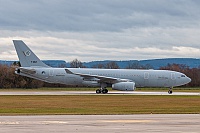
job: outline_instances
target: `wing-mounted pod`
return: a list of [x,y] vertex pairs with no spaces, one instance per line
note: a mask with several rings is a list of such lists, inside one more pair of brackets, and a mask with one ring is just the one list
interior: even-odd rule
[[135,87],[135,83],[133,82],[120,82],[118,83],[112,84],[112,89],[114,90],[127,91],[134,91]]

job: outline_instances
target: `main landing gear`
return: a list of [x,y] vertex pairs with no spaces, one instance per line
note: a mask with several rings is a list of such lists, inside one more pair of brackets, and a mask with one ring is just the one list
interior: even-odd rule
[[172,91],[173,87],[170,87],[168,91],[169,94],[172,94]]
[[97,89],[96,92],[98,94],[102,93],[103,94],[109,93],[107,92],[109,91],[105,88],[100,88],[102,89]]
[[101,88],[96,90],[96,93],[99,94],[101,93],[104,94],[108,93],[108,90],[106,89],[107,85],[106,83],[101,83]]

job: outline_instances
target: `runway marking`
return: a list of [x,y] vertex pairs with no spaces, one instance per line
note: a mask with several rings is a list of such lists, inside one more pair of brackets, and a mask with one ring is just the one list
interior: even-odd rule
[[31,121],[33,122],[27,121],[20,121],[22,122],[16,121],[2,121],[1,123],[0,121],[0,125],[13,125],[28,124],[39,124],[43,125],[52,124],[66,124],[69,122],[63,121],[41,121],[37,122]]
[[0,122],[0,125],[19,125],[20,123],[21,122],[16,122],[12,121],[14,122],[10,121],[6,121],[4,122]]
[[43,121],[40,123],[45,124],[67,124],[69,122],[63,121]]
[[150,120],[104,120],[101,122],[110,123],[147,123],[154,122],[156,121]]

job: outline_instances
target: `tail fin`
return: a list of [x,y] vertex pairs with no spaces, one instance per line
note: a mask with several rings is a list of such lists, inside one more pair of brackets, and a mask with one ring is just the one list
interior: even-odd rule
[[13,40],[14,45],[19,59],[20,63],[22,67],[29,67],[33,66],[42,67],[49,67],[49,66],[43,63],[31,50],[23,41],[19,40]]

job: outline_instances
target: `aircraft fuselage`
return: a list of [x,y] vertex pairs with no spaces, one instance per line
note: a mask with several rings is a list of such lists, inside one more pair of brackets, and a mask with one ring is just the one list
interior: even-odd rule
[[[185,74],[179,72],[166,70],[149,70],[127,69],[101,69],[79,68],[49,68],[25,67],[21,67],[22,71],[20,72],[15,71],[17,72],[15,73],[24,76],[26,76],[47,82],[52,83],[59,83],[68,85],[93,86],[100,86],[99,79],[89,77],[89,78],[67,73],[66,69],[71,71],[74,73],[81,73],[91,75],[95,75],[123,79],[128,79],[131,81],[135,82],[135,87],[169,87],[180,86],[185,84],[191,81],[190,77],[189,79]],[[36,72],[32,73],[28,72],[23,72],[23,69],[28,70],[33,70]]]
[[133,91],[137,87],[170,87],[168,93],[172,95],[172,88],[175,86],[180,86],[188,83],[192,80],[184,74],[179,72],[172,71],[166,70],[147,70],[125,69],[103,69],[81,68],[53,68],[43,63],[32,51],[23,41],[19,40],[13,40],[16,51],[20,61],[22,67],[16,68],[15,73],[20,75],[25,76],[36,79],[51,83],[59,83],[68,85],[85,86],[100,86],[100,89],[97,89],[96,92],[97,94],[101,93],[105,94],[109,91],[105,88],[111,85],[112,89],[124,91]]

